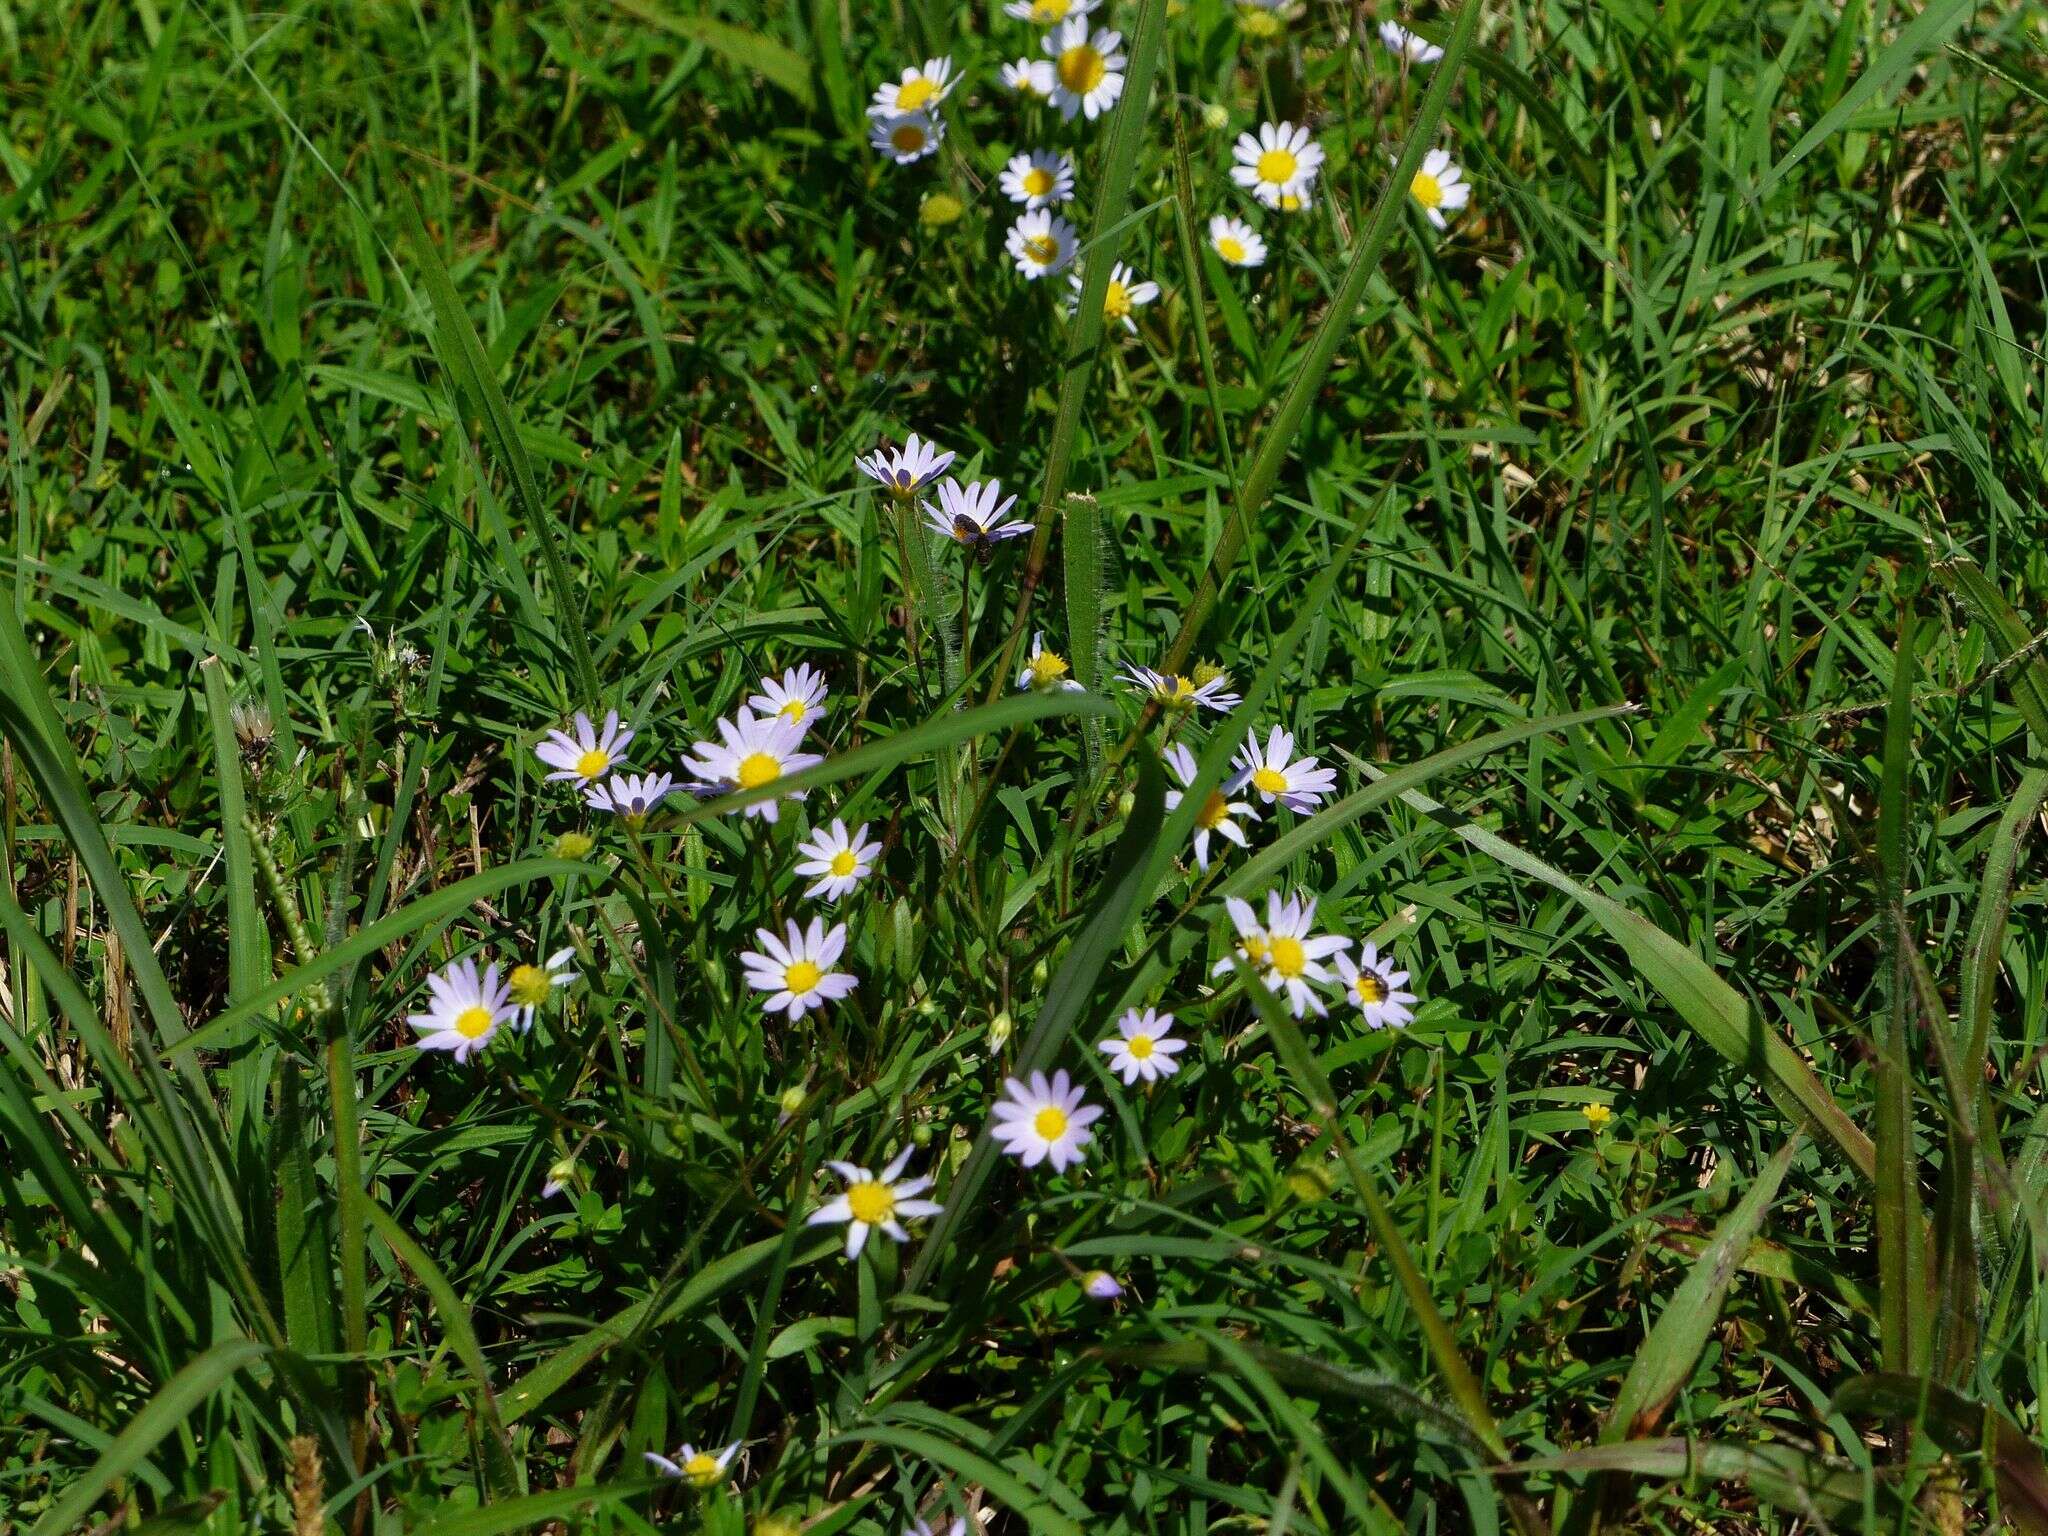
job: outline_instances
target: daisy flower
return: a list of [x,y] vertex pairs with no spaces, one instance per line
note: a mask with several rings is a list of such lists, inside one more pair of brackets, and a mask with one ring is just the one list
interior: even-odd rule
[[1435,63],[1443,57],[1443,49],[1394,22],[1388,20],[1379,26],[1379,36],[1382,43],[1389,51],[1411,63],[1422,65]]
[[808,663],[786,670],[780,679],[769,678],[760,683],[761,691],[749,698],[748,705],[758,716],[779,717],[808,728],[812,715],[821,710],[829,696],[823,673]]
[[[694,756],[685,765],[699,780],[723,793],[760,788],[822,761],[821,755],[799,751],[806,728],[782,716],[762,718],[743,706],[733,721],[718,720],[719,742],[699,741]],[[766,799],[745,806],[744,814],[775,823],[779,816],[777,799]],[[800,790],[789,798],[805,798]]]
[[588,716],[580,711],[573,718],[574,734],[552,729],[535,749],[536,758],[553,770],[546,775],[548,781],[575,780],[587,784],[602,778],[623,759],[635,732],[629,727],[622,727],[617,711],[607,712],[602,732],[595,730]]
[[1007,164],[999,179],[1000,188],[1007,197],[1031,210],[1041,209],[1071,200],[1074,195],[1075,167],[1067,154],[1040,149],[1015,156]]
[[[1110,280],[1104,292],[1103,313],[1106,322],[1121,321],[1128,331],[1135,334],[1137,329],[1132,311],[1158,297],[1160,289],[1157,283],[1149,281],[1135,281],[1135,275],[1126,264],[1118,263],[1113,266]],[[1077,310],[1084,282],[1081,272],[1070,274],[1073,297],[1070,306],[1070,313]]]
[[835,818],[829,827],[814,830],[809,839],[799,844],[797,852],[808,856],[794,867],[796,875],[820,877],[802,893],[807,897],[836,901],[859,886],[872,872],[874,861],[882,851],[881,843],[866,841],[869,825],[865,823],[849,835],[843,820]]
[[1211,246],[1221,260],[1230,265],[1242,267],[1257,267],[1264,263],[1268,249],[1261,236],[1245,221],[1225,215],[1217,215],[1210,218],[1209,237]]
[[1012,0],[1004,6],[1005,15],[1041,26],[1053,26],[1074,18],[1084,17],[1096,8],[1097,0]]
[[[1245,834],[1232,818],[1242,815],[1253,821],[1260,819],[1248,802],[1229,800],[1222,790],[1212,790],[1197,816],[1193,844],[1198,865],[1203,871],[1208,870],[1211,835],[1221,836],[1243,848],[1249,847]],[[1183,788],[1167,791],[1164,808],[1170,812],[1180,806],[1186,789],[1192,786],[1198,771],[1197,761],[1187,745],[1175,743],[1164,752],[1164,760]]]
[[747,951],[740,956],[748,986],[771,994],[763,1003],[764,1012],[783,1011],[790,1020],[798,1019],[805,1011],[846,996],[859,985],[855,976],[830,969],[846,949],[846,925],[840,922],[827,931],[821,918],[813,918],[806,931],[789,919],[783,939],[766,929],[757,929],[755,938],[765,952]]
[[1262,124],[1256,136],[1250,133],[1241,134],[1234,148],[1233,181],[1269,207],[1281,207],[1284,197],[1294,196],[1304,204],[1325,156],[1320,146],[1313,141],[1307,129],[1283,122]]
[[940,1214],[942,1204],[919,1196],[933,1184],[930,1175],[900,1180],[915,1149],[905,1149],[878,1174],[848,1162],[829,1161],[826,1165],[846,1183],[845,1191],[806,1218],[806,1226],[847,1223],[846,1257],[851,1260],[859,1256],[871,1230],[878,1228],[900,1244],[908,1241],[909,1235],[899,1218],[921,1218]]
[[409,1015],[407,1021],[420,1037],[415,1043],[419,1050],[449,1050],[461,1063],[488,1044],[500,1026],[514,1018],[516,1010],[494,963],[480,971],[474,959],[463,959],[427,980],[428,1000],[425,1010]]
[[1360,1007],[1365,1022],[1370,1028],[1405,1027],[1414,1017],[1415,994],[1403,989],[1410,972],[1392,969],[1391,956],[1381,956],[1375,945],[1368,941],[1363,944],[1361,955],[1355,963],[1348,954],[1339,953],[1334,962],[1347,993]]
[[1003,520],[1018,498],[1014,494],[998,503],[1001,492],[1000,480],[974,481],[963,487],[950,477],[938,486],[939,508],[924,505],[929,526],[942,535],[982,553],[992,544],[1031,533],[1033,525]]
[[707,1450],[697,1450],[688,1443],[681,1444],[672,1459],[650,1451],[643,1453],[645,1460],[664,1475],[686,1481],[699,1490],[709,1490],[723,1481],[726,1469],[739,1448],[740,1442],[734,1442],[715,1455]]
[[1248,786],[1257,791],[1267,805],[1277,802],[1296,813],[1307,813],[1333,792],[1336,782],[1335,770],[1318,767],[1315,756],[1294,757],[1294,735],[1275,725],[1262,748],[1254,733],[1240,748],[1234,760],[1239,770],[1227,787],[1233,793]]
[[1043,209],[1025,211],[1010,228],[1005,243],[1019,273],[1029,281],[1062,270],[1072,261],[1077,245],[1077,235],[1072,223]]
[[1034,632],[1031,650],[1018,677],[1018,689],[1041,692],[1052,691],[1082,691],[1082,685],[1067,675],[1071,667],[1065,657],[1044,647],[1043,632]]
[[1218,963],[1217,973],[1242,966],[1255,969],[1270,991],[1286,991],[1292,1013],[1299,1019],[1311,1008],[1321,1017],[1328,1011],[1309,984],[1329,982],[1331,973],[1319,962],[1349,946],[1348,938],[1312,933],[1317,900],[1296,894],[1283,902],[1277,890],[1268,893],[1266,920],[1262,925],[1250,904],[1236,897],[1227,898],[1226,907],[1238,934],[1238,955]]
[[944,119],[919,111],[896,116],[875,118],[871,126],[870,147],[887,155],[895,164],[902,165],[913,163],[935,152],[945,135]]
[[1008,1155],[1017,1156],[1027,1168],[1049,1160],[1056,1172],[1081,1161],[1093,1134],[1087,1127],[1102,1114],[1101,1108],[1085,1104],[1083,1089],[1073,1086],[1066,1071],[1061,1069],[1048,1081],[1043,1072],[1033,1071],[1028,1083],[1012,1077],[1004,1080],[1005,1097],[993,1107],[993,1135]]
[[956,456],[952,451],[940,451],[932,441],[921,439],[914,431],[901,449],[878,449],[870,455],[856,457],[855,463],[860,470],[879,483],[894,497],[907,500],[944,472]]
[[642,819],[676,788],[674,778],[665,772],[642,775],[614,774],[603,783],[588,786],[584,791],[585,802],[593,809],[612,813],[634,820]]
[[1175,1016],[1148,1008],[1141,1012],[1136,1009],[1127,1010],[1118,1023],[1119,1036],[1099,1042],[1098,1049],[1111,1057],[1110,1068],[1121,1076],[1127,1087],[1141,1078],[1149,1082],[1176,1073],[1178,1065],[1174,1057],[1186,1047],[1186,1042],[1171,1035]]
[[886,82],[877,88],[868,111],[869,115],[880,118],[893,118],[914,113],[929,113],[946,97],[955,82],[950,55],[927,60],[922,66],[905,66],[899,82]]
[[1085,17],[1075,15],[1043,39],[1042,49],[1054,63],[1055,82],[1050,99],[1065,120],[1071,121],[1078,113],[1093,121],[1117,102],[1124,88],[1126,58],[1120,53],[1121,33],[1101,28],[1091,32]]
[[565,947],[548,956],[543,965],[520,964],[511,971],[507,981],[507,991],[522,1030],[530,1030],[537,1010],[547,1002],[556,988],[569,985],[579,979],[578,974],[567,967],[574,954],[573,948]]
[[1022,96],[1049,100],[1055,87],[1056,79],[1053,63],[1048,59],[1031,59],[1027,57],[1001,66],[1001,79],[1004,86]]
[[1444,210],[1456,211],[1466,206],[1470,195],[1470,185],[1463,180],[1463,172],[1443,149],[1429,150],[1411,183],[1410,193],[1432,225],[1440,230],[1447,228]]
[[1178,674],[1163,674],[1140,666],[1128,665],[1121,674],[1125,680],[1147,693],[1150,698],[1169,711],[1181,713],[1202,707],[1225,713],[1241,701],[1241,696],[1228,692],[1229,676],[1220,670],[1212,677],[1198,683]]

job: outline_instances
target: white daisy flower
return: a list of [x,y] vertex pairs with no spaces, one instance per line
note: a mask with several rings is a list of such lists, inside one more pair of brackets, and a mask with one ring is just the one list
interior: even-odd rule
[[488,1044],[499,1028],[516,1015],[507,986],[501,982],[496,964],[480,969],[474,959],[463,959],[427,980],[428,1000],[425,1010],[409,1015],[407,1021],[420,1037],[415,1043],[419,1050],[448,1050],[461,1063]]
[[1443,213],[1464,208],[1469,201],[1470,185],[1463,180],[1463,172],[1443,149],[1438,148],[1428,151],[1411,183],[1411,195],[1432,225],[1441,231],[1448,226]]
[[1392,968],[1391,956],[1381,956],[1374,944],[1366,941],[1357,963],[1347,954],[1337,954],[1335,964],[1346,992],[1360,1007],[1365,1022],[1370,1028],[1405,1027],[1414,1017],[1415,994],[1402,988],[1411,973]]
[[1006,15],[1042,26],[1053,26],[1072,19],[1085,16],[1097,7],[1098,0],[1012,0],[1003,7]]
[[1243,743],[1234,760],[1239,771],[1227,784],[1232,794],[1248,786],[1257,791],[1267,805],[1277,802],[1296,813],[1307,813],[1335,790],[1336,771],[1318,767],[1316,757],[1294,757],[1294,735],[1275,725],[1262,748],[1254,734]]
[[849,835],[843,820],[835,818],[829,827],[815,829],[809,838],[798,845],[798,852],[808,857],[794,867],[796,875],[820,877],[804,891],[805,897],[835,901],[855,889],[871,875],[875,861],[882,851],[881,843],[865,841],[870,827],[865,823]]
[[1034,632],[1031,650],[1018,676],[1017,685],[1018,689],[1041,692],[1052,691],[1082,691],[1082,685],[1067,675],[1071,669],[1066,657],[1045,648],[1043,631]]
[[1074,196],[1075,168],[1071,158],[1063,153],[1040,149],[1014,156],[1007,164],[999,179],[999,187],[1007,197],[1031,210],[1041,209],[1071,200]]
[[938,486],[939,508],[925,503],[928,525],[937,532],[983,554],[991,544],[1031,533],[1033,525],[1003,520],[1017,499],[1015,494],[997,503],[1002,491],[999,479],[971,482],[964,487],[950,477]]
[[[823,761],[821,755],[799,751],[806,727],[779,715],[764,719],[743,706],[733,721],[718,720],[719,742],[699,741],[685,766],[704,785],[713,786],[722,793],[759,788]],[[747,804],[743,814],[761,817],[772,824],[779,819],[778,800],[770,799]],[[798,791],[787,797],[802,800],[806,792]]]
[[1261,236],[1246,221],[1225,215],[1216,215],[1211,218],[1209,225],[1210,244],[1220,259],[1231,265],[1243,267],[1257,267],[1265,263],[1267,248]]
[[1084,1159],[1083,1147],[1094,1138],[1088,1126],[1103,1113],[1099,1107],[1086,1105],[1083,1090],[1073,1085],[1063,1068],[1048,1081],[1043,1072],[1033,1071],[1028,1082],[1009,1077],[1004,1084],[1005,1097],[993,1107],[993,1135],[1006,1154],[1018,1157],[1027,1168],[1049,1160],[1056,1172]]
[[886,82],[877,88],[868,110],[869,115],[878,118],[894,118],[914,113],[930,113],[947,96],[955,82],[950,55],[927,60],[922,66],[905,67],[898,82]]
[[1311,1008],[1321,1017],[1328,1011],[1309,984],[1329,982],[1331,973],[1319,962],[1349,946],[1349,938],[1312,933],[1317,900],[1297,894],[1283,902],[1277,890],[1267,893],[1267,915],[1263,925],[1250,905],[1237,897],[1226,898],[1226,907],[1238,935],[1237,954],[1217,963],[1215,974],[1242,967],[1256,971],[1270,991],[1286,991],[1292,1013],[1299,1019]]
[[1228,691],[1229,675],[1218,668],[1214,676],[1198,683],[1178,674],[1163,674],[1141,666],[1127,665],[1121,674],[1124,679],[1145,692],[1166,710],[1181,713],[1202,707],[1225,713],[1241,701],[1241,696]]
[[616,710],[607,713],[602,731],[595,730],[588,716],[580,711],[573,718],[574,734],[552,729],[535,749],[536,758],[553,770],[546,775],[548,781],[577,780],[587,784],[602,778],[624,759],[626,751],[635,734],[632,728],[622,726]]
[[1072,261],[1079,240],[1074,226],[1066,220],[1043,209],[1025,211],[1013,224],[1006,237],[1006,248],[1021,275],[1029,281],[1062,270]]
[[1394,22],[1388,21],[1380,24],[1379,36],[1382,43],[1389,51],[1411,63],[1422,65],[1432,64],[1443,58],[1443,49]]
[[[1222,790],[1212,790],[1196,818],[1193,844],[1199,869],[1207,871],[1212,835],[1224,837],[1241,848],[1248,848],[1247,836],[1232,818],[1240,815],[1257,822],[1260,818],[1248,802],[1230,800]],[[1187,745],[1176,743],[1165,749],[1164,762],[1180,781],[1182,788],[1167,791],[1164,804],[1169,812],[1181,806],[1185,789],[1192,786],[1198,771],[1197,761]]]
[[547,1002],[556,989],[574,983],[580,976],[568,967],[574,955],[573,949],[565,947],[548,956],[543,965],[520,964],[512,970],[507,980],[508,997],[516,1011],[520,1028],[524,1031],[531,1029],[537,1010]]
[[649,1451],[643,1453],[644,1459],[664,1475],[686,1481],[699,1490],[709,1490],[724,1481],[726,1469],[739,1448],[741,1442],[734,1442],[716,1454],[706,1450],[697,1450],[688,1443],[681,1444],[672,1459]]
[[1049,100],[1057,83],[1052,60],[1024,58],[1001,66],[1001,78],[1004,85],[1021,96]]
[[[1103,311],[1105,322],[1121,321],[1128,331],[1135,334],[1137,329],[1132,311],[1156,299],[1161,291],[1157,283],[1150,281],[1137,281],[1130,267],[1121,262],[1113,266],[1110,280],[1104,292]],[[1069,308],[1070,313],[1077,311],[1084,281],[1081,273],[1075,272],[1069,275],[1073,293]]]
[[761,691],[749,698],[748,705],[757,714],[764,717],[781,717],[808,729],[814,715],[821,711],[829,695],[822,672],[808,663],[786,670],[780,679],[769,678],[760,683]]
[[945,135],[945,119],[920,111],[895,116],[875,118],[871,124],[870,145],[899,165],[911,164],[936,152]]
[[846,1257],[851,1260],[860,1254],[871,1230],[878,1228],[900,1244],[908,1241],[909,1235],[900,1218],[921,1218],[940,1214],[942,1204],[920,1197],[934,1182],[929,1175],[899,1181],[915,1149],[905,1149],[878,1174],[848,1162],[828,1161],[826,1165],[845,1181],[846,1191],[805,1218],[808,1226],[836,1223],[847,1223]]
[[932,441],[921,439],[914,431],[901,449],[878,449],[870,455],[855,457],[856,466],[871,478],[881,484],[894,498],[907,499],[942,474],[956,457],[952,451],[940,451]]
[[844,922],[825,929],[822,918],[813,918],[808,929],[800,929],[794,920],[787,921],[785,937],[779,938],[767,929],[757,929],[756,938],[764,952],[746,951],[740,956],[749,987],[772,994],[762,1003],[765,1013],[783,1011],[790,1020],[852,992],[859,985],[855,976],[830,969],[846,949],[847,931]]
[[675,780],[667,772],[643,775],[614,774],[603,783],[588,786],[584,791],[585,802],[593,809],[636,820],[644,818],[675,789]]
[[1305,207],[1311,185],[1319,171],[1325,155],[1306,128],[1283,122],[1262,124],[1256,136],[1250,133],[1241,134],[1234,148],[1233,181],[1269,207],[1283,207],[1283,198],[1292,197]]
[[1176,1056],[1188,1043],[1172,1035],[1175,1016],[1148,1008],[1141,1012],[1136,1009],[1127,1010],[1118,1023],[1119,1036],[1099,1042],[1098,1049],[1111,1056],[1110,1068],[1121,1076],[1127,1087],[1141,1078],[1150,1082],[1178,1071]]
[[1055,81],[1050,100],[1068,122],[1081,113],[1091,122],[1115,104],[1124,90],[1126,58],[1120,51],[1122,40],[1119,32],[1099,28],[1091,33],[1085,17],[1074,16],[1043,39],[1042,48],[1054,64]]

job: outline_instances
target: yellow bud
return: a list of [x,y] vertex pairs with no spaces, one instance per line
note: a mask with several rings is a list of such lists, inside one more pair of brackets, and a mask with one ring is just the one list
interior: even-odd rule
[[780,1095],[779,1104],[780,1112],[785,1116],[793,1116],[801,1110],[806,1100],[806,1092],[802,1086],[791,1086]]
[[790,1517],[779,1515],[764,1515],[756,1519],[752,1528],[753,1536],[801,1536],[801,1524]]
[[919,211],[920,222],[928,229],[937,229],[956,223],[964,214],[964,205],[960,199],[947,192],[934,192],[925,199]]
[[1001,1050],[1012,1033],[1014,1022],[1010,1013],[1006,1010],[997,1014],[989,1025],[987,1042],[989,1052],[993,1054]]
[[1190,679],[1196,688],[1204,687],[1225,675],[1225,669],[1214,662],[1203,661],[1196,666]]
[[1220,104],[1212,103],[1204,106],[1202,116],[1204,126],[1211,131],[1220,131],[1227,127],[1229,122],[1229,113],[1227,108]]
[[595,840],[588,834],[578,831],[568,831],[559,835],[554,844],[554,857],[570,860],[580,860],[588,856],[595,847]]

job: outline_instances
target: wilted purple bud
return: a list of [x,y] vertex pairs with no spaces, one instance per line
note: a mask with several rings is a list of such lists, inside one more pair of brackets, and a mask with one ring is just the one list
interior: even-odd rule
[[1117,1300],[1123,1293],[1123,1287],[1115,1277],[1105,1270],[1098,1269],[1088,1272],[1082,1279],[1083,1288],[1087,1295],[1096,1300],[1105,1302]]

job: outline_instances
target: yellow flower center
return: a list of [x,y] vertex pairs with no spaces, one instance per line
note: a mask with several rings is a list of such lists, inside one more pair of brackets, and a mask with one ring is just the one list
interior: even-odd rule
[[689,1458],[683,1465],[684,1476],[696,1487],[709,1488],[719,1481],[721,1474],[716,1457],[706,1452],[698,1452]]
[[1027,237],[1022,243],[1022,248],[1026,258],[1039,265],[1049,265],[1056,259],[1059,249],[1058,241],[1050,234]]
[[878,1181],[865,1181],[852,1185],[847,1192],[848,1203],[854,1220],[870,1225],[876,1225],[891,1219],[895,1206],[895,1197],[889,1186]]
[[606,752],[594,748],[581,754],[575,763],[575,772],[584,779],[595,779],[601,776],[608,770],[611,760]]
[[767,753],[757,752],[747,756],[739,763],[736,776],[738,785],[743,790],[755,789],[772,782],[781,775],[781,764],[777,758]]
[[801,995],[809,993],[816,988],[824,973],[821,967],[813,961],[806,959],[791,963],[785,970],[784,986],[790,993]]
[[1234,237],[1226,235],[1216,239],[1215,248],[1220,256],[1229,263],[1241,263],[1245,261],[1248,253],[1244,244]]
[[1443,187],[1436,177],[1426,172],[1417,172],[1411,184],[1411,193],[1417,202],[1427,209],[1437,209],[1443,204]]
[[1186,709],[1191,707],[1196,687],[1187,679],[1178,675],[1170,675],[1155,691],[1155,697],[1163,706],[1173,709]]
[[1063,1135],[1068,1125],[1068,1116],[1064,1110],[1056,1106],[1048,1105],[1037,1111],[1033,1121],[1034,1132],[1045,1141],[1056,1140]]
[[1141,1034],[1127,1038],[1125,1049],[1134,1060],[1142,1061],[1150,1058],[1154,1053],[1154,1041],[1152,1036]]
[[789,698],[778,712],[778,716],[794,723],[801,723],[807,712],[806,702],[801,698]]
[[1278,205],[1281,211],[1288,212],[1299,211],[1304,205],[1303,200],[1295,194],[1282,194]]
[[906,112],[918,110],[936,95],[936,87],[930,79],[920,76],[900,86],[896,98],[899,111]]
[[1061,655],[1048,651],[1041,651],[1031,657],[1028,665],[1032,686],[1039,689],[1049,688],[1063,677],[1069,670],[1069,664]]
[[1022,176],[1022,187],[1028,195],[1035,198],[1044,196],[1051,192],[1055,184],[1055,178],[1052,172],[1040,166],[1034,166]]
[[1262,766],[1253,773],[1251,783],[1264,794],[1275,795],[1288,790],[1288,781],[1284,774],[1268,766]]
[[1285,979],[1296,979],[1302,975],[1306,964],[1306,956],[1302,943],[1293,936],[1274,936],[1271,941],[1271,965],[1273,970]]
[[1223,823],[1228,817],[1228,803],[1225,796],[1219,791],[1212,791],[1196,818],[1197,826],[1202,829],[1213,830]]
[[523,963],[513,970],[509,979],[509,989],[513,1001],[522,1006],[539,1006],[546,1001],[552,990],[553,982],[548,972],[540,967]]
[[1240,26],[1245,33],[1255,38],[1269,39],[1279,35],[1284,28],[1284,19],[1275,13],[1252,5],[1240,9]]
[[1056,72],[1062,85],[1070,92],[1077,95],[1084,95],[1101,85],[1107,71],[1104,56],[1089,44],[1080,44],[1063,51],[1056,63]]
[[836,877],[845,877],[854,874],[857,868],[857,860],[851,849],[843,849],[833,855],[828,866],[831,874]]
[[1063,20],[1067,15],[1071,6],[1071,0],[1033,0],[1031,11],[1032,20],[1042,25]]
[[912,153],[922,148],[925,143],[925,132],[915,124],[900,124],[890,135],[891,146],[899,153]]
[[472,1005],[459,1013],[455,1018],[453,1028],[468,1039],[480,1038],[489,1032],[495,1022],[492,1011],[479,1005]]
[[1362,1002],[1369,1005],[1384,1003],[1390,994],[1390,989],[1379,973],[1370,969],[1361,969],[1353,984],[1355,992]]
[[1240,946],[1249,962],[1256,967],[1263,967],[1266,963],[1269,952],[1269,943],[1263,934],[1253,934],[1242,937]]
[[1133,304],[1129,291],[1122,282],[1112,279],[1105,292],[1104,303],[1104,314],[1107,319],[1120,319],[1128,316],[1132,310]]
[[1262,153],[1256,164],[1256,174],[1261,181],[1276,185],[1285,184],[1293,179],[1298,169],[1298,158],[1292,151],[1282,148],[1273,148]]

